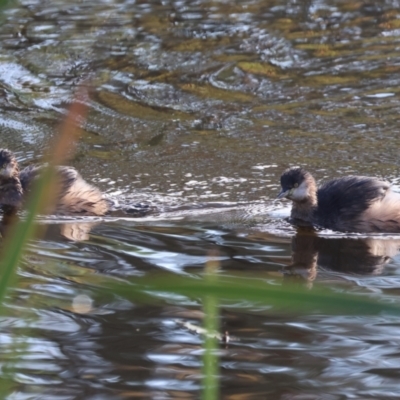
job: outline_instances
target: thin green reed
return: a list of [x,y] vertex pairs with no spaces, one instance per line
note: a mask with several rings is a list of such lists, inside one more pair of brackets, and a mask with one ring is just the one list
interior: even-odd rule
[[[9,249],[7,245],[3,247],[7,252],[12,251],[18,253],[13,255],[18,261],[7,261],[4,257],[0,263],[0,309],[2,309],[3,301],[6,291],[11,281],[23,251],[23,245],[12,242],[13,249]],[[8,377],[6,372],[4,369],[2,375],[0,378],[0,398],[5,398],[13,389],[15,383],[12,379]],[[11,1],[7,0],[0,0],[0,25],[4,18],[4,17],[2,12]],[[10,347],[8,344],[9,356],[17,354],[12,347],[12,343]],[[15,234],[16,238],[21,234],[17,231]]]
[[[0,266],[0,308],[3,301],[5,293],[10,283],[12,277],[22,253],[23,247],[20,242],[25,242],[25,237],[26,229],[19,231],[14,233],[15,239],[9,243],[13,247],[9,249],[9,246],[5,245],[4,248],[7,252],[6,256],[1,259]],[[9,2],[9,0],[0,0],[0,22],[3,18],[2,12],[6,6]],[[11,254],[12,251],[15,254]]]
[[198,277],[182,276],[172,276],[162,273],[153,273],[145,277],[132,279],[131,284],[106,281],[97,283],[101,292],[120,296],[133,301],[140,301],[146,303],[156,303],[161,301],[157,293],[169,293],[188,297],[193,299],[204,298],[209,296],[218,299],[219,303],[226,304],[241,302],[252,302],[274,312],[301,314],[315,312],[335,315],[376,315],[382,313],[386,313],[394,315],[400,315],[400,304],[379,301],[372,296],[340,292],[336,292],[325,285],[315,285],[311,290],[301,286],[288,284],[282,285],[269,283],[262,279],[250,276],[245,273],[238,273],[234,276],[218,275],[218,279],[198,279]]
[[[205,400],[217,400],[219,392],[219,381],[218,377],[219,373],[218,341],[216,333],[219,332],[219,310],[217,297],[210,295],[203,296],[204,326],[205,330],[204,341],[203,364],[203,394],[202,398]],[[206,264],[204,279],[207,282],[212,282],[218,279],[217,272],[219,268],[219,262],[211,257]]]
[[216,298],[212,296],[205,296],[203,302],[203,309],[205,314],[204,321],[204,326],[206,330],[204,341],[203,366],[203,394],[202,398],[205,400],[217,400],[219,397],[219,372],[218,339],[214,332],[218,332],[218,325],[219,311],[218,302]]

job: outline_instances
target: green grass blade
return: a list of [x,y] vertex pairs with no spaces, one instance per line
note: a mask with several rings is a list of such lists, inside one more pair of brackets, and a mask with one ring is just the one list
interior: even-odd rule
[[219,319],[218,310],[218,303],[215,297],[211,296],[206,296],[203,302],[203,307],[205,315],[204,324],[205,328],[209,334],[205,335],[204,340],[203,367],[203,400],[218,400],[219,384],[218,376],[219,372],[219,358],[217,353],[219,344],[217,338],[213,333],[219,331],[218,317]]
[[212,281],[195,277],[173,276],[162,273],[137,279],[130,284],[122,283],[114,283],[102,289],[135,301],[143,300],[147,302],[157,301],[157,297],[151,294],[164,293],[179,294],[187,297],[200,299],[206,296],[213,296],[217,299],[230,302],[241,301],[248,301],[278,309],[282,312],[319,312],[329,314],[354,315],[374,315],[384,312],[399,315],[400,311],[400,305],[393,303],[385,303],[370,296],[335,292],[328,287],[315,285],[312,290],[290,284],[280,285],[273,285],[262,280],[244,276],[230,277],[219,276],[217,281]]
[[[215,333],[219,332],[219,312],[218,301],[216,297],[211,295],[203,297],[204,321],[204,328],[207,333],[204,337],[203,370],[203,389],[202,396],[204,400],[217,400],[219,392],[219,380],[218,376],[219,372],[218,341]],[[217,272],[220,266],[218,261],[213,257],[218,254],[210,254],[210,257],[205,266],[205,281],[212,283],[218,281],[218,276]]]

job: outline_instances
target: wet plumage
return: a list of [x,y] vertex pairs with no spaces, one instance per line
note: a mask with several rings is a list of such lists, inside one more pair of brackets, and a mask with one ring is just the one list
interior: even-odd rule
[[375,178],[360,176],[349,176],[330,180],[318,188],[314,179],[310,173],[301,168],[289,168],[282,174],[281,179],[282,190],[278,197],[285,197],[293,201],[291,216],[292,221],[296,224],[307,224],[340,231],[365,232],[400,232],[400,194],[393,192],[390,188],[389,183]]
[[[108,200],[104,198],[100,190],[94,186],[87,183],[74,168],[70,167],[61,166],[56,167],[57,175],[57,192],[56,203],[52,211],[58,214],[65,214],[104,215],[109,211],[109,204]],[[5,214],[21,207],[26,196],[30,191],[34,181],[39,175],[44,166],[30,166],[24,169],[20,173],[17,161],[13,153],[6,149],[0,149],[0,204]]]

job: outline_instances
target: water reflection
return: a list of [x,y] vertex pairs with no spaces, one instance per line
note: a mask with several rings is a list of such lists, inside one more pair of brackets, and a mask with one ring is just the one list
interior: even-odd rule
[[[101,282],[114,277],[119,280],[128,277],[157,275],[160,270],[167,271],[166,279],[173,280],[176,274],[186,273],[195,276],[202,273],[210,247],[218,249],[222,274],[246,273],[265,282],[265,291],[271,285],[281,285],[292,276],[304,276],[312,282],[311,270],[319,276],[322,269],[332,268],[340,279],[355,273],[371,276],[390,257],[397,253],[399,241],[381,238],[338,238],[318,237],[315,233],[299,231],[293,238],[267,234],[244,227],[240,230],[216,228],[217,222],[196,222],[193,214],[189,220],[173,221],[115,220],[97,224],[85,242],[63,241],[58,224],[50,225],[47,237],[32,245],[21,273],[20,287],[13,296],[10,311],[17,314],[13,318],[2,321],[1,328],[14,327],[8,341],[26,335],[31,336],[25,349],[31,361],[16,363],[19,394],[27,396],[35,387],[44,396],[78,395],[82,390],[93,396],[103,392],[103,398],[114,398],[120,395],[157,398],[196,397],[201,388],[201,372],[202,336],[195,331],[187,328],[188,324],[201,326],[203,317],[201,299],[157,294],[157,305],[145,305],[101,292]],[[220,305],[221,331],[227,331],[236,339],[219,349],[224,396],[240,394],[244,397],[261,397],[267,394],[275,398],[284,398],[292,395],[287,383],[302,393],[318,393],[322,387],[332,393],[340,393],[345,390],[334,388],[331,383],[346,379],[365,388],[377,383],[384,373],[389,383],[391,378],[387,377],[398,365],[395,321],[385,316],[350,318],[344,316],[314,315],[304,316],[286,315],[256,304],[239,301]],[[21,331],[20,326],[31,326],[32,334]],[[282,264],[289,265],[283,269],[286,275],[282,278]],[[391,300],[397,299],[397,294],[391,294]],[[21,309],[30,317],[21,316]],[[370,378],[365,378],[365,371],[369,371]],[[338,283],[331,279],[331,286]],[[176,323],[177,319],[187,324]]]
[[[65,223],[61,223],[57,220],[53,221],[47,220],[46,237],[52,238],[54,240],[61,240],[66,239],[74,241],[84,241],[89,239],[91,230],[100,223],[101,219],[96,217],[94,218],[87,217],[87,220],[77,217],[69,217]],[[7,235],[12,226],[16,223],[19,218],[15,215],[11,216],[9,215],[5,216],[0,214],[1,221],[0,224],[0,232],[3,238]],[[55,217],[58,219],[61,217]]]
[[386,264],[400,252],[400,238],[353,237],[324,237],[319,235],[311,229],[303,228],[299,228],[296,234],[292,239],[292,263],[287,267],[285,267],[284,272],[287,277],[297,277],[301,276],[305,279],[310,282],[316,279],[318,275],[318,268],[324,268],[334,271],[347,274],[374,275],[381,274]]
[[81,241],[88,240],[91,229],[99,223],[93,222],[78,222],[76,223],[66,223],[59,226],[60,233],[64,238],[75,241]]

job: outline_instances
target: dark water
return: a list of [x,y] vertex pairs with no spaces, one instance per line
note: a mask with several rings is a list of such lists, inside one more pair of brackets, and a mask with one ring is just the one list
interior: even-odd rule
[[[323,232],[315,236],[299,234],[281,218],[289,214],[285,203],[275,202],[281,171],[291,165],[305,165],[320,179],[350,173],[383,177],[397,186],[399,173],[400,14],[398,1],[150,1],[15,1],[3,13],[0,28],[0,146],[12,148],[23,165],[39,161],[80,85],[86,85],[89,115],[70,163],[108,194],[126,204],[143,201],[158,208],[156,213],[138,220],[122,213],[102,220],[42,220],[49,227],[45,237],[32,243],[18,271],[18,280],[7,301],[6,312],[0,321],[1,365],[5,399],[33,399],[198,398],[201,393],[203,337],[189,326],[203,326],[202,300],[158,293],[156,303],[135,302],[118,295],[100,294],[98,280],[131,280],[166,273],[171,280],[180,275],[200,276],[210,253],[217,254],[222,276],[243,273],[265,283],[265,288],[295,281],[311,290],[317,286],[396,304],[400,293],[400,237],[362,237]],[[330,315],[316,311],[305,313],[284,313],[245,300],[234,303],[220,300],[220,326],[236,339],[220,348],[220,399],[397,399],[400,370],[399,318],[384,314],[369,316]]]

